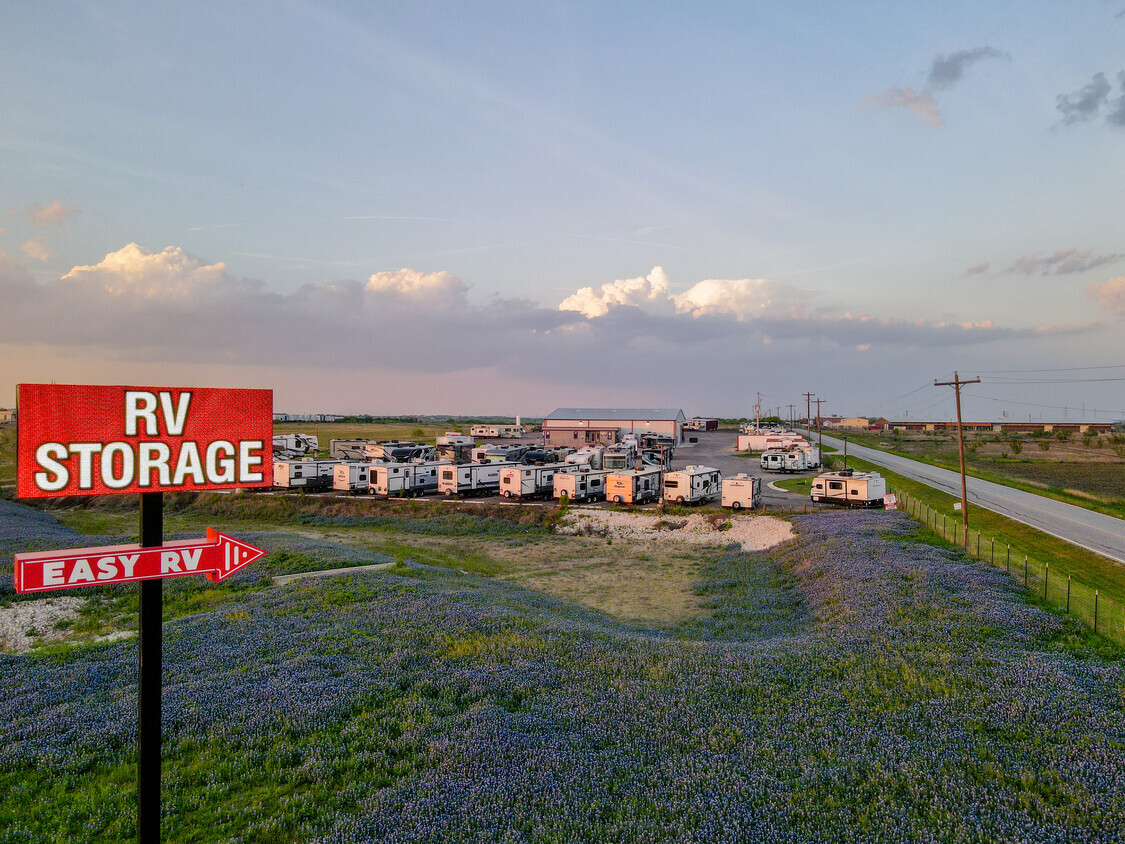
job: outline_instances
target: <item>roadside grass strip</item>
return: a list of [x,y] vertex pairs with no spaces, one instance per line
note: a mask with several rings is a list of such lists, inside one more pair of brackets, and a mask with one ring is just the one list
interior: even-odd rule
[[1125,646],[1125,566],[1005,517],[972,502],[969,506],[970,528],[966,539],[960,511],[952,508],[958,498],[856,458],[849,458],[849,466],[865,471],[879,471],[887,480],[888,488],[902,496],[900,508],[916,518],[943,541],[966,550],[969,555],[1002,570],[1029,593],[1051,607],[1080,619],[1097,633]]
[[[258,589],[252,576],[233,586],[189,585],[228,595],[223,604],[165,623],[163,839],[269,842],[738,842],[963,841],[1111,842],[1125,829],[1125,668],[1118,652],[1089,648],[1077,621],[1034,606],[1001,570],[981,566],[954,548],[918,543],[916,522],[900,512],[834,512],[794,517],[797,539],[762,553],[723,550],[709,556],[696,591],[712,612],[668,631],[632,626],[503,581],[428,568],[358,573]],[[120,642],[0,657],[0,842],[133,839],[137,648]],[[290,547],[324,565],[358,552],[325,544]]]

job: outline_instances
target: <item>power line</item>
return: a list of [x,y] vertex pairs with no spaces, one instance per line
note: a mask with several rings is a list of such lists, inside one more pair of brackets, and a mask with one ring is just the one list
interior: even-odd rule
[[992,375],[1046,372],[1056,372],[1085,371],[1101,369],[1125,369],[1125,364],[1121,365],[1105,365],[1069,368],[1043,369],[1007,370],[985,371],[980,371],[984,374]]

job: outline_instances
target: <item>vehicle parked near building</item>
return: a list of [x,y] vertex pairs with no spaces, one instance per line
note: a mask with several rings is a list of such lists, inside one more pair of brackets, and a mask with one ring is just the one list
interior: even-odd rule
[[437,491],[438,485],[438,473],[441,467],[451,465],[443,462],[419,462],[415,463],[390,463],[370,464],[368,493],[385,497],[398,496],[417,496]]
[[366,492],[369,484],[369,472],[370,462],[364,461],[346,461],[335,463],[332,486],[336,491],[349,492]]

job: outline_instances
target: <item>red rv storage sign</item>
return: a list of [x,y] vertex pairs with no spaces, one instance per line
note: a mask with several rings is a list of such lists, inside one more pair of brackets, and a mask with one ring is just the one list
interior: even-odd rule
[[21,498],[36,498],[172,491],[212,490],[245,487],[269,487],[272,483],[272,390],[245,389],[23,384],[18,386],[17,494]]

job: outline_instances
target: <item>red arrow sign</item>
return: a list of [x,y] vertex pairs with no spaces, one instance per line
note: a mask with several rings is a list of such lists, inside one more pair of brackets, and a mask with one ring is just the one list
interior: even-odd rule
[[14,579],[16,592],[25,593],[200,574],[204,574],[214,582],[219,582],[263,556],[265,551],[209,528],[205,539],[171,541],[159,546],[124,545],[16,554]]

